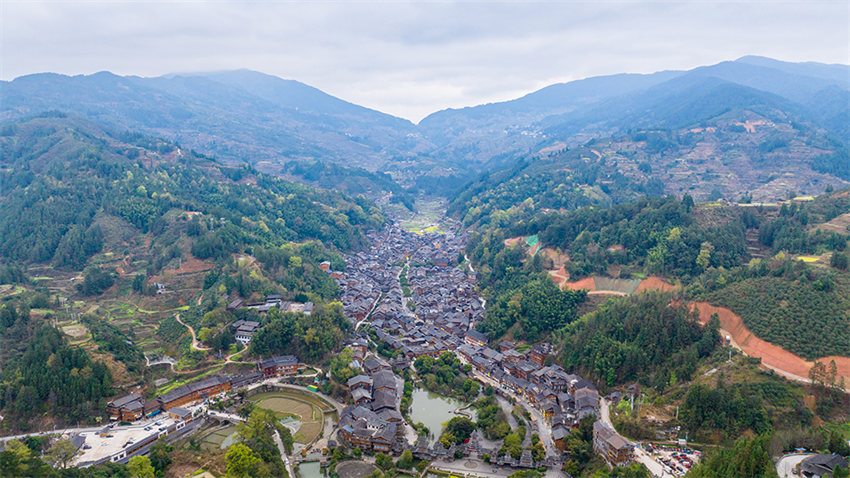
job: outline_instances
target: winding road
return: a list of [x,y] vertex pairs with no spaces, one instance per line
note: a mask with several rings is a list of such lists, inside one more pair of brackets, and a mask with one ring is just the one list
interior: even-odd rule
[[209,347],[203,347],[198,345],[199,343],[196,337],[196,334],[193,328],[189,325],[183,322],[180,318],[180,313],[175,314],[175,319],[182,325],[189,329],[192,337],[192,347],[196,350],[204,351],[212,349]]

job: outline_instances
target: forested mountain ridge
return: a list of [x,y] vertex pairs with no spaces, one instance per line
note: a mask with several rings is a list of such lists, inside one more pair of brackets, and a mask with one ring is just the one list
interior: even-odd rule
[[404,156],[421,148],[422,140],[416,138],[414,125],[408,121],[349,103],[298,82],[244,70],[227,72],[150,78],[124,77],[107,72],[72,77],[54,74],[28,75],[0,85],[3,119],[16,118],[49,110],[61,110],[79,115],[108,126],[170,138],[194,149],[232,163],[247,162],[258,165],[296,159],[318,159],[369,165],[371,169],[395,156]]
[[482,175],[457,193],[449,207],[449,212],[463,219],[466,225],[510,221],[525,216],[519,211],[563,210],[592,205],[606,206],[634,200],[641,196],[689,195],[698,201],[712,200],[770,202],[800,195],[820,194],[829,187],[840,188],[850,184],[850,154],[845,146],[825,135],[824,131],[772,107],[747,107],[730,110],[692,127],[677,129],[636,129],[626,134],[592,140],[583,146],[558,150],[545,150],[518,160],[513,167]]
[[[674,135],[696,128],[715,127],[714,119],[745,110],[758,116],[725,118],[739,122],[764,120],[795,125],[786,135],[803,143],[818,135],[812,150],[797,150],[791,141],[793,164],[780,171],[749,161],[740,161],[740,170],[722,171],[737,174],[754,168],[754,173],[807,176],[811,171],[805,166],[821,155],[839,155],[839,160],[827,159],[828,166],[814,168],[815,172],[848,178],[846,146],[850,143],[850,77],[847,66],[784,62],[758,57],[746,57],[686,71],[611,75],[552,85],[515,100],[434,113],[417,124],[346,102],[304,84],[246,70],[166,76],[153,78],[123,77],[106,72],[71,77],[53,74],[31,75],[0,83],[0,119],[20,118],[49,109],[66,111],[120,130],[137,131],[168,138],[229,163],[249,163],[261,171],[303,179],[289,163],[330,162],[346,167],[324,172],[328,180],[375,194],[395,189],[382,178],[369,178],[362,171],[388,173],[396,184],[430,193],[447,194],[484,170],[493,171],[512,166],[520,158],[584,144],[595,138],[620,138],[641,130],[664,130]],[[745,177],[740,184],[729,184],[728,195],[739,195],[768,180]],[[691,149],[684,149],[678,157],[695,154]],[[815,183],[810,192],[822,192]],[[803,184],[788,186],[802,190]]]
[[227,167],[168,142],[131,134],[113,134],[92,123],[59,114],[17,123],[5,123],[0,130],[0,154],[0,196],[6,213],[0,221],[0,253],[8,259],[32,262],[52,261],[59,266],[80,267],[102,247],[104,231],[96,222],[103,214],[116,218],[142,233],[164,231],[169,210],[216,218],[213,227],[195,218],[196,251],[201,258],[218,256],[225,251],[224,243],[260,244],[317,239],[342,250],[363,245],[363,229],[380,225],[384,218],[367,202],[335,192],[323,191],[269,177],[248,168]]
[[[59,113],[48,113],[27,120],[0,124],[0,206],[5,212],[0,219],[0,309],[0,406],[7,429],[25,429],[43,421],[82,422],[104,415],[105,398],[130,385],[152,386],[153,375],[166,373],[146,366],[146,361],[171,356],[183,374],[208,366],[217,351],[230,349],[235,341],[230,325],[236,318],[224,308],[231,300],[261,300],[268,294],[280,294],[285,300],[312,301],[315,307],[313,315],[289,314],[283,322],[292,329],[287,341],[303,340],[307,329],[322,342],[307,349],[318,359],[341,340],[348,324],[334,300],[340,292],[336,283],[319,265],[328,260],[337,271],[345,267],[340,253],[364,246],[366,230],[383,226],[385,218],[375,205],[362,198],[305,186],[260,173],[250,167],[229,167],[170,142],[133,133],[115,133],[89,121]],[[196,328],[209,353],[192,347],[192,334],[174,318],[175,311]],[[64,388],[70,395],[57,398],[55,388]]]
[[848,124],[850,93],[850,66],[810,63],[789,63],[761,57],[744,57],[734,61],[728,61],[687,71],[666,71],[645,75],[616,75],[596,77],[547,87],[515,100],[435,113],[420,121],[419,128],[445,153],[462,154],[470,161],[486,163],[503,160],[498,154],[532,152],[555,145],[573,146],[586,143],[589,139],[622,134],[637,128],[680,128],[698,126],[699,121],[709,119],[730,109],[763,104],[800,116],[822,128],[846,146],[850,139]]

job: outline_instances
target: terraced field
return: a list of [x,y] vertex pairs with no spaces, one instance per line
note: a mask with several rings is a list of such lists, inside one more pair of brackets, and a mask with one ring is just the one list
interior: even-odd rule
[[[269,392],[255,395],[250,398],[257,406],[274,412],[277,417],[282,419],[296,417],[300,420],[300,426],[294,431],[293,436],[298,443],[310,443],[318,437],[322,430],[324,421],[323,404],[317,401],[311,400],[308,396],[292,394],[284,392]],[[296,424],[290,421],[289,424]]]
[[206,451],[215,451],[229,448],[235,441],[236,437],[236,428],[233,424],[225,427],[215,429],[205,434],[201,435],[201,448]]

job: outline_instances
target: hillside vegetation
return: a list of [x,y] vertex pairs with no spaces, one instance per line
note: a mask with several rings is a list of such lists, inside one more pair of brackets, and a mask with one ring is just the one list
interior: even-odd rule
[[[13,302],[3,306],[9,334],[17,338],[6,342],[0,367],[5,393],[0,403],[5,426],[23,430],[37,419],[84,420],[103,415],[104,398],[112,394],[113,379],[118,387],[147,383],[170,374],[145,367],[146,360],[167,355],[177,360],[175,370],[190,372],[214,365],[217,352],[236,352],[231,323],[239,318],[260,319],[253,309],[234,314],[224,309],[235,298],[256,301],[273,292],[289,300],[316,302],[316,314],[302,318],[285,343],[257,353],[281,353],[297,340],[304,356],[319,359],[339,343],[348,324],[330,302],[340,293],[336,283],[318,264],[328,260],[337,270],[345,267],[340,253],[363,246],[366,229],[380,227],[385,219],[378,209],[365,199],[297,184],[259,173],[251,167],[228,167],[170,142],[128,133],[117,134],[81,119],[53,112],[21,122],[0,125],[0,202],[7,214],[0,216],[0,255],[3,259],[0,280],[15,284],[11,301],[32,296],[39,311],[28,327],[18,326]],[[178,311],[210,350],[194,350],[188,329],[171,317]],[[47,394],[54,384],[34,373],[62,381],[67,394],[59,398]],[[71,345],[59,330],[72,334]],[[60,328],[47,327],[45,317]],[[45,363],[56,370],[41,371]]]
[[689,381],[702,358],[709,356],[717,344],[719,336],[715,325],[703,328],[699,325],[696,314],[686,305],[671,305],[669,296],[659,293],[644,293],[632,297],[612,299],[598,310],[583,317],[562,331],[566,338],[563,353],[564,366],[587,373],[609,386],[640,379],[644,383],[662,389],[679,381]]
[[[850,303],[848,299],[850,291],[846,277],[832,275],[802,267],[789,266],[769,272],[765,276],[747,278],[718,289],[705,295],[710,302],[727,307],[740,316],[749,330],[763,339],[781,346],[785,349],[808,359],[812,359],[833,355],[850,356]],[[750,273],[757,276],[763,272],[755,270]]]

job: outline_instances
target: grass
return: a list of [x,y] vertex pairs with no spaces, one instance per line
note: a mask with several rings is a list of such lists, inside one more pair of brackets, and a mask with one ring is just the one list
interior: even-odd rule
[[820,256],[798,256],[798,259],[804,262],[808,263],[812,263],[816,262],[820,260]]
[[26,288],[20,286],[4,285],[0,285],[0,295],[7,296],[17,295],[22,293],[26,291]]

